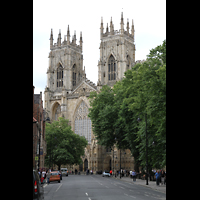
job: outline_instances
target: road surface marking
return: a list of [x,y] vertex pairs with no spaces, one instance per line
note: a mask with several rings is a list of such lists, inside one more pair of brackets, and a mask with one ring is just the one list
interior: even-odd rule
[[86,195],[88,196],[87,192]]
[[123,187],[119,186],[120,188],[125,189]]
[[125,193],[123,194],[125,195],[133,198],[137,198],[136,197],[129,195]]
[[144,194],[146,196],[150,196],[145,194]]
[[62,185],[62,184],[57,188],[56,193]]
[[104,186],[108,188],[110,187],[106,186]]
[[88,198],[88,200],[91,200],[91,198]]
[[42,187],[44,188],[48,185],[46,184]]

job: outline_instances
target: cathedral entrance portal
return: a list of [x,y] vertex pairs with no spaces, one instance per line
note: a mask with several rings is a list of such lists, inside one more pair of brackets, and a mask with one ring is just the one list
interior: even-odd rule
[[111,163],[111,158],[112,157],[108,156],[104,159],[103,166],[103,170],[109,170],[110,171],[112,166],[111,165],[112,161]]
[[85,172],[88,167],[88,161],[89,160],[85,159],[84,164],[84,170]]

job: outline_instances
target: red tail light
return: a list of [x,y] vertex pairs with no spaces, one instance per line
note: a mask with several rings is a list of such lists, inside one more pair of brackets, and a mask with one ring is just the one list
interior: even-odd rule
[[34,190],[36,194],[37,192],[37,181],[35,181],[34,186]]

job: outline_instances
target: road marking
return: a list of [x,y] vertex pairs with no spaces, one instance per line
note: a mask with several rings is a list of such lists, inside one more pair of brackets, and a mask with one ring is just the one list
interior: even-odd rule
[[57,188],[56,193],[62,185],[62,184]]
[[91,198],[88,198],[88,200],[91,200]]
[[135,198],[137,197],[131,196],[129,197]]
[[125,189],[123,187],[119,186],[120,188]]
[[146,196],[150,196],[145,194],[144,194]]
[[104,186],[108,188],[110,187],[106,186]]
[[86,195],[88,196],[87,192]]
[[44,188],[48,185],[46,184],[42,187]]

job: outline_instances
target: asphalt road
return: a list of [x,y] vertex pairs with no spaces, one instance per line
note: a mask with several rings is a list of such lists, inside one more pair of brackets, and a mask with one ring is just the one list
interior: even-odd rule
[[44,200],[166,200],[166,194],[151,189],[143,186],[130,183],[119,180],[109,177],[103,177],[99,175],[69,175],[68,177],[64,176],[60,183],[56,182],[52,182],[48,185],[44,183]]

